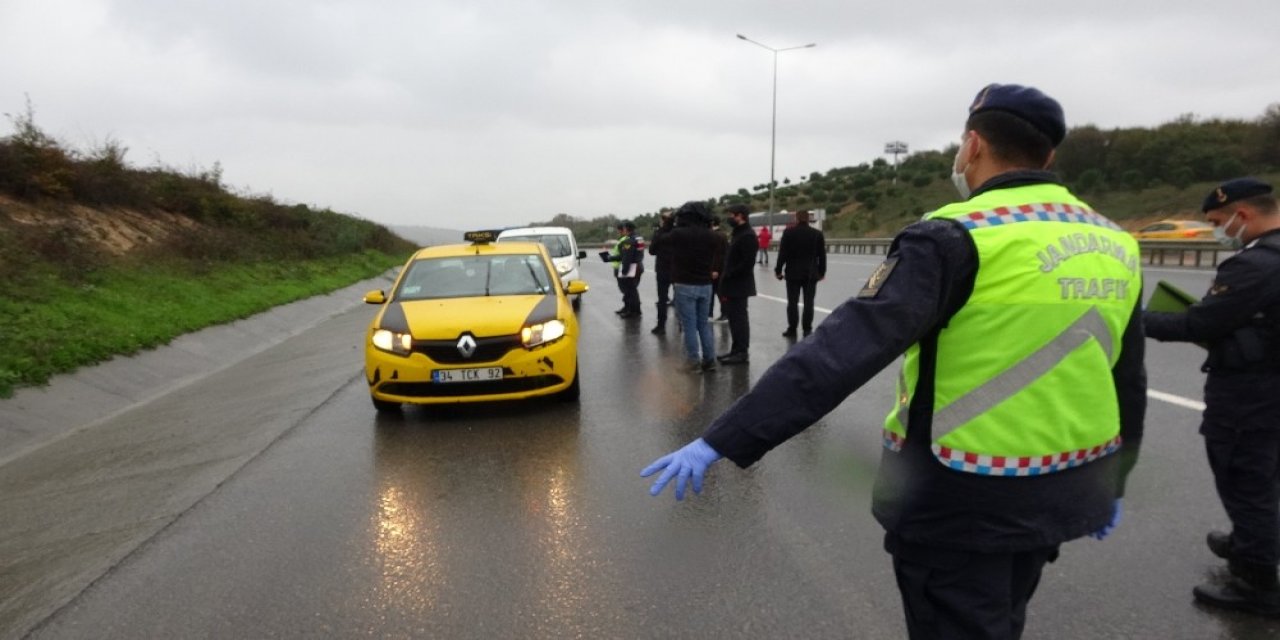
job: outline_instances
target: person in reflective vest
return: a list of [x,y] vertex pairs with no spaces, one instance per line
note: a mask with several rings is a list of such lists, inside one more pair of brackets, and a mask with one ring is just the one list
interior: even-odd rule
[[660,473],[649,492],[657,496],[672,479],[680,500],[688,483],[698,493],[707,467],[724,456],[743,468],[823,417],[902,354],[895,406],[884,423],[882,460],[873,494],[873,514],[885,529],[884,547],[892,556],[910,638],[1020,638],[1027,608],[1046,563],[1056,560],[1060,544],[1086,536],[1104,538],[1118,526],[1125,481],[1138,456],[1146,404],[1140,262],[1136,241],[1064,188],[1047,168],[1067,129],[1060,104],[1034,87],[993,84],[983,88],[972,102],[953,168],[953,180],[962,197],[903,230],[863,287],[762,375],[755,386],[708,426],[701,437],[641,470],[644,477]]

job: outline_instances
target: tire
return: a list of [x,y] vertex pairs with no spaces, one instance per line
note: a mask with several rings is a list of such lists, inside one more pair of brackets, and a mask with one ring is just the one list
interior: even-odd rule
[[559,392],[557,399],[566,403],[578,401],[580,396],[580,376],[578,375],[577,364],[575,361],[575,376],[569,387]]
[[374,407],[379,413],[399,412],[401,409],[401,404],[393,402],[381,400],[375,397],[371,396],[371,400]]

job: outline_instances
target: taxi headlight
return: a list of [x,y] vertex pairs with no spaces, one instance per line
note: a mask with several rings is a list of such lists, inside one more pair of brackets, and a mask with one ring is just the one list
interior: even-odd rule
[[565,326],[563,322],[557,319],[543,323],[526,326],[521,331],[521,337],[522,343],[526,348],[530,348],[557,340],[565,335]]
[[405,334],[393,332],[385,329],[378,329],[373,333],[372,340],[372,344],[380,350],[401,355],[407,355],[411,352],[413,339],[411,334]]

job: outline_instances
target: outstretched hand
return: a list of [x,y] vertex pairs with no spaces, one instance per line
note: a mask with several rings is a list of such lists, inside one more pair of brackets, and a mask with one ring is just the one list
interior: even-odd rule
[[647,477],[659,471],[663,471],[651,487],[649,492],[651,496],[658,496],[672,478],[676,478],[675,497],[678,501],[683,499],[686,486],[691,478],[693,493],[700,493],[705,472],[711,464],[723,457],[702,439],[698,438],[676,451],[660,457],[641,471],[641,477]]
[[1097,540],[1102,540],[1109,536],[1120,524],[1122,517],[1122,506],[1121,499],[1117,498],[1114,503],[1112,516],[1109,522],[1099,529],[1089,535]]

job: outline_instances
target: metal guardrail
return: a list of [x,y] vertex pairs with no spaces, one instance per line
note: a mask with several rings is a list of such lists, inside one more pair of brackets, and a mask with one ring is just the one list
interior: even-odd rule
[[[1178,266],[1204,269],[1215,268],[1225,254],[1229,255],[1234,253],[1213,240],[1139,240],[1143,264],[1155,266]],[[892,242],[892,238],[827,238],[828,253],[846,254],[883,255],[887,253]],[[776,241],[772,247],[778,247]]]

